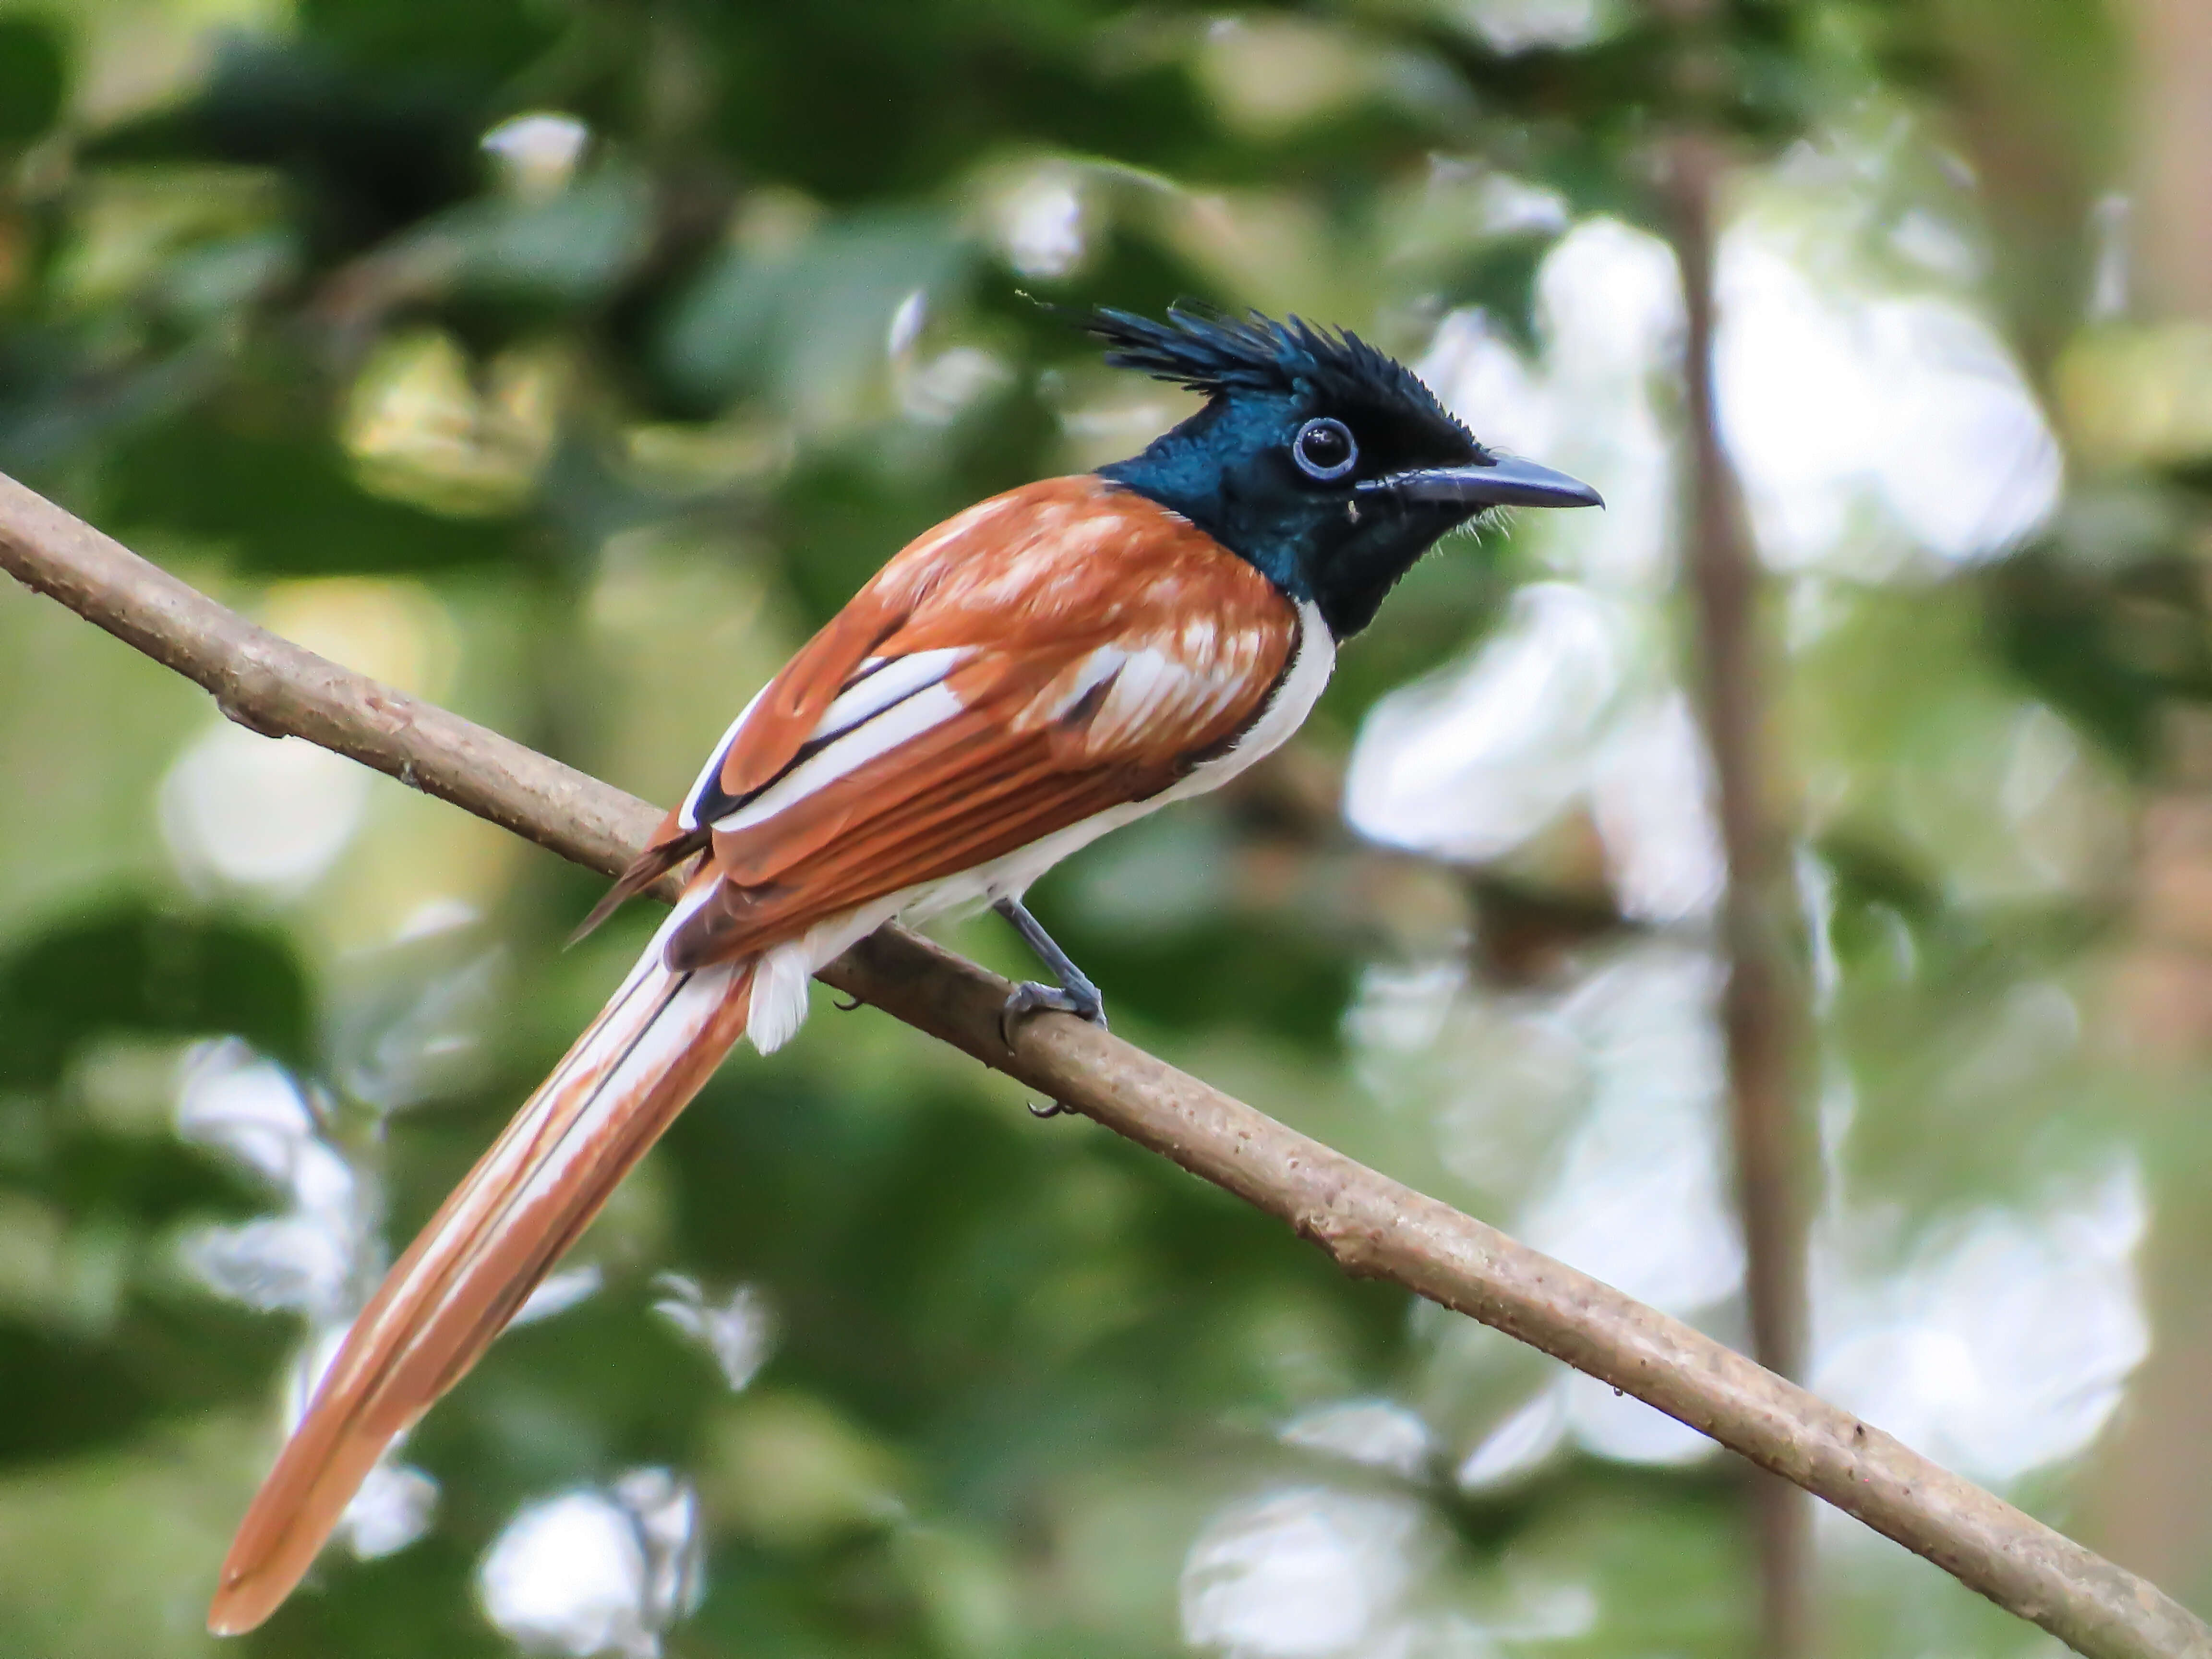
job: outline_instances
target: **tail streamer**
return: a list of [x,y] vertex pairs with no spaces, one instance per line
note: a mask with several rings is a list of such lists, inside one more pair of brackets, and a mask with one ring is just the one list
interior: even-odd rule
[[222,1568],[208,1626],[216,1634],[242,1633],[265,1620],[305,1573],[384,1449],[469,1370],[609,1198],[609,1194],[695,1095],[746,1028],[755,970],[750,960],[682,971],[667,969],[658,937],[619,990],[397,1263],[357,1319],[242,1522]]

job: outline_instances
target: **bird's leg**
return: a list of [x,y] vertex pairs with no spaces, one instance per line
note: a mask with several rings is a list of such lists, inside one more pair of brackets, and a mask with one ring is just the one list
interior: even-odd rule
[[[1008,897],[998,900],[993,907],[1014,927],[1037,957],[1057,981],[1056,986],[1028,980],[1016,984],[1002,1007],[1000,1023],[1002,1038],[1011,1046],[1013,1023],[1036,1012],[1054,1011],[1072,1013],[1104,1030],[1108,1028],[1102,994],[1018,899]],[[1044,1106],[1031,1105],[1030,1111],[1039,1117],[1055,1116],[1070,1109],[1056,1100]]]
[[1019,901],[1010,897],[998,900],[994,908],[1014,927],[1058,983],[1052,987],[1034,981],[1017,983],[1001,1011],[1001,1032],[1010,1039],[1012,1023],[1031,1012],[1048,1010],[1071,1013],[1105,1029],[1107,1025],[1102,995],[1096,985],[1082,972]]

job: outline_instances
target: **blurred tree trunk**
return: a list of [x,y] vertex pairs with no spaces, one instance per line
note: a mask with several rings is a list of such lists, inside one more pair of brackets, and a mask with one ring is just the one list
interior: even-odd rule
[[[2159,1135],[2165,1155],[2150,1170],[2154,1219],[2143,1261],[2152,1334],[2150,1355],[2134,1376],[2113,1437],[2099,1463],[2084,1529],[2097,1547],[2197,1608],[2212,1602],[2212,1297],[2206,1296],[2205,1263],[2212,1259],[2212,1220],[2203,1199],[2212,1173],[2203,1126],[2181,1121]],[[2116,1024],[2132,1054],[2167,1073],[2169,1109],[2194,1116],[2203,1113],[2202,1076],[2212,1056],[2212,732],[2178,744],[2183,756],[2143,816],[2134,925],[2113,980]]]
[[[1687,461],[1681,534],[1683,576],[1696,628],[1696,688],[1714,779],[1727,875],[1718,918],[1724,981],[1721,1008],[1736,1191],[1746,1251],[1746,1290],[1754,1357],[1769,1370],[1796,1381],[1803,1376],[1808,1328],[1803,1127],[1799,1107],[1798,1054],[1809,1023],[1792,958],[1790,834],[1777,813],[1770,757],[1771,642],[1765,627],[1766,580],[1719,428],[1715,389],[1716,260],[1729,164],[1728,144],[1713,125],[1688,125],[1662,143],[1658,156],[1684,297],[1683,410]],[[1801,1659],[1809,1647],[1813,1560],[1810,1514],[1800,1491],[1758,1470],[1748,1470],[1747,1508],[1761,1577],[1758,1650],[1764,1659]],[[1728,71],[1707,38],[1714,16],[1709,0],[1665,0],[1660,9],[1682,33],[1677,80],[1692,109],[1718,92]]]
[[[1714,210],[1723,165],[1717,143],[1694,135],[1675,142],[1668,155],[1687,317],[1685,361],[1690,473],[1683,563],[1696,621],[1700,698],[1728,866],[1719,926],[1725,978],[1721,1007],[1738,1203],[1746,1247],[1746,1286],[1754,1358],[1777,1374],[1798,1381],[1803,1374],[1807,1326],[1806,1243],[1796,1054],[1805,1024],[1788,946],[1789,851],[1786,834],[1772,815],[1763,576],[1717,428],[1712,387]],[[1812,1559],[1809,1511],[1797,1489],[1755,1469],[1747,1473],[1761,1576],[1759,1652],[1765,1659],[1796,1659],[1807,1650]]]
[[[2161,1142],[2185,1155],[2161,1157],[2151,1174],[2156,1215],[2145,1265],[2154,1337],[2151,1355],[2135,1377],[2118,1431],[2100,1464],[2087,1521],[2090,1537],[2102,1548],[2197,1607],[2212,1600],[2212,1311],[2204,1266],[2212,1257],[2212,1221],[2203,1200],[2212,1174],[2212,1137],[2200,1123],[2178,1122]],[[2169,711],[2168,775],[2143,815],[2136,882],[2136,921],[2113,982],[2118,1025],[2131,1050],[2169,1071],[2172,1110],[2201,1117],[2205,1067],[2212,1064],[2212,726],[2197,710]],[[2143,320],[2212,320],[2212,8],[2201,0],[2126,0],[2136,52],[2131,300]],[[2198,526],[2199,556],[2212,556],[2212,526]]]
[[[2108,190],[2124,149],[2120,128],[2131,87],[2118,21],[2105,6],[2069,0],[1939,0],[1928,9],[1945,66],[1942,110],[1949,131],[1972,164],[1978,210],[1987,214],[1996,257],[1991,283],[2031,375],[2041,381],[2081,321],[2093,278],[2094,248],[2085,231],[2094,203]],[[2197,0],[2172,0],[2178,9]]]
[[2128,0],[2137,50],[2135,176],[2140,298],[2154,314],[2212,319],[2212,9],[2201,0]]

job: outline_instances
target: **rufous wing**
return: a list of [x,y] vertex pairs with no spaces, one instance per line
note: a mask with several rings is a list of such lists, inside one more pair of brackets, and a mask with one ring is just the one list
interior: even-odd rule
[[1152,799],[1232,744],[1262,714],[1299,648],[1297,611],[1260,573],[1176,514],[1094,478],[1051,480],[986,503],[903,552],[848,607],[852,621],[835,652],[817,635],[804,696],[772,685],[762,702],[778,712],[772,724],[741,719],[693,802],[722,885],[671,943],[674,959],[697,963],[763,948],[844,910],[975,867],[1113,808]]

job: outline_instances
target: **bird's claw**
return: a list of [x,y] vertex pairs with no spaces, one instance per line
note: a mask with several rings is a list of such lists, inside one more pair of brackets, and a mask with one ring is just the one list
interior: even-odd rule
[[[1094,994],[1087,998],[1060,986],[1047,985],[1037,981],[1021,981],[1013,988],[1003,1003],[999,1023],[1002,1042],[1011,1049],[1015,1023],[1039,1012],[1055,1012],[1072,1014],[1106,1030],[1108,1024],[1102,1000]],[[1072,1110],[1064,1102],[1031,1103],[1029,1109],[1032,1115],[1042,1120],[1054,1117]]]
[[1104,1030],[1109,1028],[1102,1001],[1094,996],[1087,998],[1060,987],[1032,981],[1016,983],[1003,1003],[999,1023],[1003,1043],[1011,1048],[1014,1024],[1042,1011],[1070,1013]]

